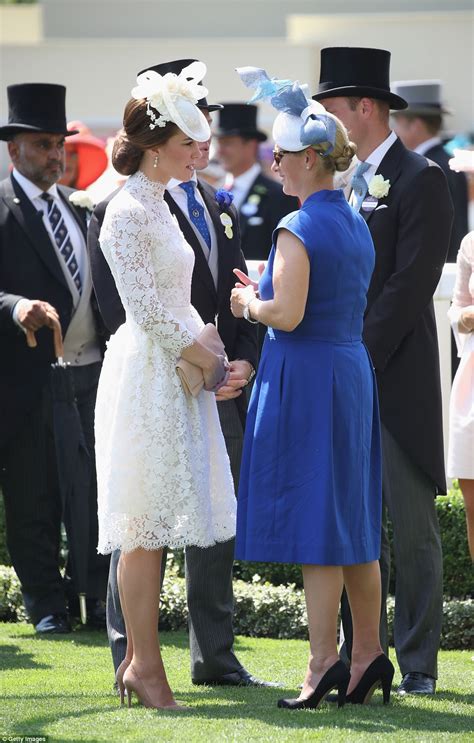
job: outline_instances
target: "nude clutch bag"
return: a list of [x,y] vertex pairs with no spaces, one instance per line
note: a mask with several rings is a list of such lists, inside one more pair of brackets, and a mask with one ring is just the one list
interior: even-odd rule
[[[183,388],[186,394],[196,397],[204,387],[204,379],[201,368],[182,358],[177,361],[176,370],[181,382]],[[225,356],[225,348],[216,328],[212,323],[208,323],[204,327],[198,337],[197,340],[208,349],[217,354]]]

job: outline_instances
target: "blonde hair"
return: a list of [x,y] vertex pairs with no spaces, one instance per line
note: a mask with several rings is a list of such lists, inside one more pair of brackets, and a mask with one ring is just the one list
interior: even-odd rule
[[330,147],[329,143],[324,143],[311,146],[321,157],[321,161],[326,171],[333,174],[337,171],[342,172],[348,169],[355,154],[357,149],[356,145],[349,140],[346,128],[338,118],[326,111],[326,115],[334,121],[336,125],[336,137],[333,151],[327,155],[325,154]]

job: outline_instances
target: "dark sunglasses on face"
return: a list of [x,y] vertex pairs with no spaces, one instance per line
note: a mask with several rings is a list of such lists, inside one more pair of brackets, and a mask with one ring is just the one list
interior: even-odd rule
[[273,150],[273,155],[274,161],[276,165],[280,165],[280,163],[285,154],[292,154],[288,151],[283,149],[279,149],[277,150]]

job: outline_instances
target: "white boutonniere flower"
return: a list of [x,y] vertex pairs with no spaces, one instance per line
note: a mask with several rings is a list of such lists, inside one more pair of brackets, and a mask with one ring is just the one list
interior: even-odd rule
[[69,200],[73,205],[93,211],[95,205],[91,197],[87,192],[83,190],[73,192],[69,197]]
[[222,213],[220,216],[220,220],[224,228],[225,234],[228,239],[232,239],[233,236],[232,221],[231,217],[226,213]]
[[373,176],[368,186],[368,193],[375,198],[379,199],[386,197],[389,191],[391,186],[390,181],[384,179],[383,175],[380,174]]

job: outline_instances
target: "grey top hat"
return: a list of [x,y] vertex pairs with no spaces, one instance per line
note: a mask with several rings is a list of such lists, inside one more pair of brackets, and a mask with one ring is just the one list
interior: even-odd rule
[[411,80],[393,82],[391,86],[392,90],[407,101],[408,107],[404,113],[410,113],[422,115],[450,114],[453,113],[442,104],[442,83],[438,80]]

